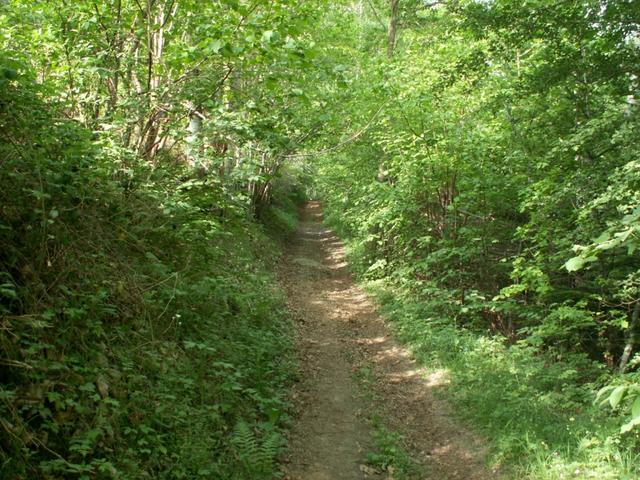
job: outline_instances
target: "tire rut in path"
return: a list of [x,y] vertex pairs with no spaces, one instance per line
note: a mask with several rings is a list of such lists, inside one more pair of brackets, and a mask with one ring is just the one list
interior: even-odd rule
[[442,480],[482,480],[497,477],[497,472],[489,473],[482,467],[485,451],[482,440],[457,424],[442,401],[434,398],[433,391],[446,382],[442,374],[428,374],[412,361],[406,351],[390,337],[384,323],[372,304],[354,282],[347,269],[343,246],[338,238],[322,225],[322,211],[319,202],[309,202],[302,211],[300,227],[280,270],[280,277],[287,293],[288,305],[296,321],[296,335],[301,378],[294,391],[296,417],[290,440],[290,452],[284,467],[287,480],[371,480],[393,478],[385,472],[375,473],[364,467],[366,455],[372,448],[372,431],[367,421],[369,404],[364,401],[354,374],[361,366],[374,371],[374,396],[381,405],[375,407],[382,411],[385,424],[404,435],[410,452],[425,466],[425,479]]

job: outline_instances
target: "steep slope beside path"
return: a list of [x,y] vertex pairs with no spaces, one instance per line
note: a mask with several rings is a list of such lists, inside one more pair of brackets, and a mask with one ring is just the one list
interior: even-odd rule
[[298,234],[281,270],[281,277],[288,295],[289,306],[296,319],[298,348],[301,365],[301,379],[294,393],[297,415],[290,439],[291,451],[285,468],[288,480],[343,480],[391,478],[389,473],[374,473],[364,465],[367,452],[372,450],[372,432],[366,420],[371,405],[363,401],[354,373],[359,368],[366,367],[374,372],[373,393],[386,424],[405,436],[411,452],[425,467],[425,479],[444,480],[481,480],[495,477],[482,468],[482,442],[455,422],[449,414],[445,404],[433,397],[433,390],[444,382],[439,375],[428,375],[412,361],[406,351],[391,338],[382,320],[371,303],[349,275],[342,243],[322,225],[322,213],[320,203],[310,202],[304,209]]

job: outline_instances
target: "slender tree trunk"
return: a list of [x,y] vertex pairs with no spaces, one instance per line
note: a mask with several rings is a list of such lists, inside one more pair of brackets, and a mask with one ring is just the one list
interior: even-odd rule
[[622,356],[620,361],[619,368],[620,373],[623,373],[625,370],[631,357],[632,352],[634,347],[636,343],[636,339],[640,312],[640,300],[635,305],[632,314],[631,322],[629,326],[629,334],[625,348]]
[[172,21],[177,9],[177,3],[172,1],[165,4],[161,3],[157,4],[157,9],[155,13],[151,10],[155,7],[155,1],[147,0],[146,16],[147,40],[147,83],[146,87],[147,107],[143,114],[148,119],[146,123],[142,122],[138,147],[138,151],[148,160],[153,160],[160,146],[158,138],[162,137],[163,121],[166,115],[159,99],[159,91],[163,78],[157,67],[161,63],[165,46],[165,34],[171,29]]
[[105,29],[105,36],[108,44],[110,44],[113,58],[113,63],[110,67],[110,74],[107,80],[107,88],[109,96],[109,100],[107,108],[107,115],[110,116],[114,114],[117,108],[122,63],[122,59],[124,52],[125,38],[122,29],[122,1],[118,0],[116,6],[116,19],[111,38],[109,32]]
[[387,54],[389,58],[393,57],[395,47],[396,43],[397,32],[398,14],[399,0],[390,0],[390,17],[388,31],[388,37]]

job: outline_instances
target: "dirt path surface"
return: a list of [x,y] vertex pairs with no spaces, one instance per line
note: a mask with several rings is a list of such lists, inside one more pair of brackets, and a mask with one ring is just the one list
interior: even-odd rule
[[497,477],[483,468],[484,443],[455,422],[443,401],[434,398],[433,391],[446,383],[446,376],[438,373],[428,374],[413,362],[407,352],[393,340],[373,305],[355,283],[349,272],[340,240],[322,225],[322,211],[319,202],[310,202],[304,209],[298,234],[285,258],[280,274],[288,296],[288,304],[296,320],[298,349],[301,366],[301,378],[295,389],[296,417],[290,440],[290,456],[284,461],[287,480],[329,480],[394,479],[393,471],[378,472],[366,465],[366,454],[373,450],[372,430],[367,419],[372,410],[371,401],[366,401],[355,373],[365,368],[374,373],[371,385],[376,410],[380,411],[387,426],[405,437],[407,448],[415,460],[424,466],[424,479],[441,480],[482,480]]

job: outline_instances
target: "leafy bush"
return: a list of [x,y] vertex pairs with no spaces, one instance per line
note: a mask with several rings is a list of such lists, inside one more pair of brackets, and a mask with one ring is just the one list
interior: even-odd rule
[[[637,381],[640,316],[638,254],[639,203],[638,134],[640,126],[636,64],[640,57],[632,3],[465,1],[398,6],[396,38],[383,37],[374,3],[358,12],[338,10],[341,28],[334,30],[347,45],[343,71],[349,83],[348,92],[325,87],[335,114],[329,123],[333,131],[357,133],[318,158],[319,186],[329,224],[348,241],[353,269],[362,280],[384,285],[392,293],[383,295],[398,332],[426,365],[450,368],[454,400],[497,441],[498,460],[507,459],[529,478],[588,478],[588,468],[599,478],[631,478],[638,475],[634,463],[640,445],[634,410]],[[597,390],[607,386],[602,396],[614,410],[592,406]]]
[[[251,215],[218,185],[191,176],[184,168],[153,170],[129,157],[127,174],[113,156],[123,161],[123,152],[100,147],[86,130],[64,116],[64,112],[33,79],[27,68],[13,62],[10,74],[5,71],[0,92],[0,154],[4,161],[0,174],[0,243],[1,319],[0,354],[3,363],[0,410],[0,476],[7,479],[96,478],[189,478],[272,478],[276,457],[283,445],[281,432],[288,419],[284,391],[291,371],[289,325],[269,264],[278,255],[263,227],[252,220]],[[293,218],[288,214],[276,227],[282,231],[293,227]]]
[[[480,427],[492,441],[491,462],[504,465],[518,478],[584,478],[585,472],[591,472],[599,478],[632,478],[637,474],[636,455],[621,443],[616,420],[609,417],[604,409],[594,406],[591,380],[605,373],[602,366],[583,355],[560,353],[555,350],[542,354],[526,340],[508,347],[500,336],[487,337],[456,326],[453,319],[440,316],[405,291],[381,281],[368,284],[370,291],[376,295],[397,336],[410,347],[416,359],[430,369],[442,369],[450,382],[438,392],[456,405],[459,416]],[[631,392],[625,404],[630,408],[634,398]],[[602,392],[603,398],[612,391]]]

